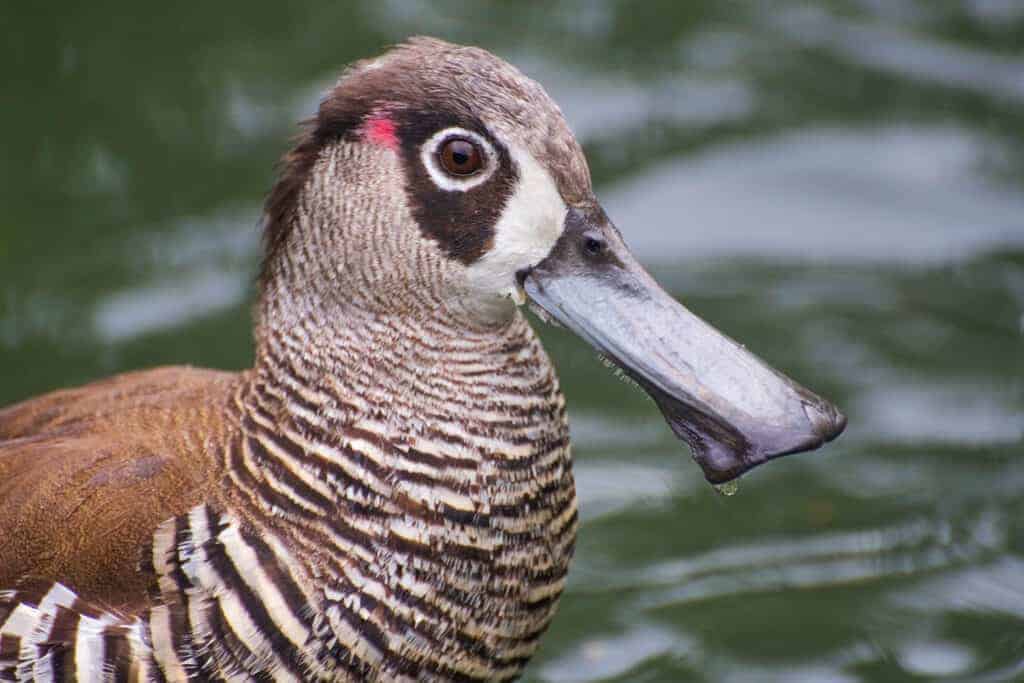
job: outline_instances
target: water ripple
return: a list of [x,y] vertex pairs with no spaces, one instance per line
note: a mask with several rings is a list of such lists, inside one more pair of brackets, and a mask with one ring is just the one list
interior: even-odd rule
[[620,571],[612,582],[592,580],[577,586],[577,590],[600,593],[630,589],[643,589],[634,604],[637,609],[646,610],[784,588],[821,588],[905,576],[954,567],[989,556],[1005,548],[1007,540],[1006,522],[996,511],[987,511],[965,522],[922,518],[881,528],[814,535],[810,537],[747,543],[713,550],[700,555],[657,563],[632,571]]

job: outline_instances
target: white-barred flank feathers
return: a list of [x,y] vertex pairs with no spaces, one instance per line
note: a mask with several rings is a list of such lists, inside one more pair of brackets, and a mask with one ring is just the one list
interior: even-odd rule
[[138,617],[126,617],[85,604],[64,586],[55,583],[39,599],[29,592],[5,591],[0,595],[0,680],[23,681],[177,681],[191,679],[300,681],[326,677],[331,667],[316,660],[313,611],[283,563],[294,563],[285,550],[243,533],[237,522],[203,505],[160,526],[153,540],[153,567],[157,573],[161,602]]
[[154,667],[145,624],[142,620],[98,609],[81,601],[72,591],[60,584],[52,584],[40,598],[38,592],[24,591],[0,591],[0,681],[148,681],[163,680]]
[[286,565],[293,562],[284,550],[243,531],[236,520],[203,504],[162,526],[156,535],[167,542],[169,527],[174,529],[171,557],[162,564],[167,575],[160,577],[164,605],[152,610],[151,619],[155,657],[164,669],[207,677],[242,677],[246,680],[263,676],[282,681],[300,681],[323,668],[307,648],[313,629],[310,606],[295,584]]

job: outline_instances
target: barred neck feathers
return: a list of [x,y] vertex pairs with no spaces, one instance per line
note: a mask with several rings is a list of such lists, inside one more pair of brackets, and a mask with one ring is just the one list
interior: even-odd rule
[[250,384],[237,400],[243,432],[226,454],[228,470],[240,496],[238,510],[259,536],[276,538],[290,551],[284,563],[309,595],[309,604],[325,621],[324,643],[336,640],[361,666],[385,679],[489,680],[514,678],[529,659],[553,615],[571,557],[577,521],[564,403],[545,355],[523,319],[518,315],[498,331],[454,334],[443,319],[419,317],[378,320],[367,314],[350,318],[343,337],[308,354],[310,334],[302,329],[265,335]]
[[[352,306],[338,332],[326,339],[310,320],[290,330],[265,329],[252,382],[238,401],[244,432],[228,466],[257,526],[277,531],[321,580],[318,596],[342,644],[373,631],[380,659],[395,671],[465,659],[456,669],[473,678],[513,676],[529,658],[554,612],[571,556],[577,520],[564,402],[548,359],[524,319],[517,313],[503,325],[473,330],[455,327],[441,313],[380,317]],[[381,615],[365,622],[357,606],[374,604]],[[417,646],[388,645],[415,634]]]

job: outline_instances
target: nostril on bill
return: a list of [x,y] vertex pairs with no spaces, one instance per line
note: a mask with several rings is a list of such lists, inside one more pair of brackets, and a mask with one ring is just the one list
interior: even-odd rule
[[805,413],[812,426],[812,430],[825,442],[833,440],[844,430],[847,422],[846,416],[830,403],[823,402],[819,403],[803,403]]

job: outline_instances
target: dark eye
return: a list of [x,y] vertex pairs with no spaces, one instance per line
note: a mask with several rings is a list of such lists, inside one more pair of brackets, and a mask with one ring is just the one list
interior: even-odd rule
[[606,244],[604,240],[596,237],[587,236],[584,241],[584,247],[587,253],[592,256],[598,256],[603,253],[606,247]]
[[477,145],[465,138],[454,138],[445,142],[439,152],[440,162],[445,171],[454,176],[466,176],[474,174],[483,167],[483,156]]

